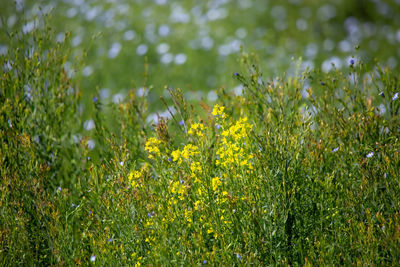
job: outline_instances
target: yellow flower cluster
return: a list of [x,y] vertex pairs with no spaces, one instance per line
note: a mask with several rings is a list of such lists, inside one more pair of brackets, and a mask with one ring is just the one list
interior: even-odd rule
[[199,175],[203,174],[203,171],[201,167],[200,162],[192,162],[190,167],[191,171],[191,177],[194,178],[195,178],[195,182],[198,182],[199,181],[198,178]]
[[221,105],[216,104],[213,109],[212,114],[214,116],[219,118],[224,119],[226,118],[226,114],[224,113],[225,107],[223,106],[219,106]]
[[175,162],[177,161],[179,165],[182,163],[182,158],[186,159],[186,160],[193,156],[197,154],[199,154],[198,148],[196,145],[188,144],[188,146],[187,144],[181,152],[179,149],[172,152],[171,155],[173,159],[174,163]]
[[182,200],[184,199],[184,194],[185,196],[186,189],[184,185],[179,182],[181,181],[174,181],[176,182],[171,182],[170,189],[170,190],[172,194],[177,194],[179,199]]
[[221,165],[224,167],[228,167],[233,165],[246,166],[252,169],[252,166],[250,162],[253,156],[247,153],[245,148],[248,135],[252,128],[252,125],[247,122],[247,118],[245,117],[240,119],[234,123],[226,130],[221,133],[222,138],[219,146],[216,153],[220,157],[216,162],[217,165]]
[[192,135],[196,135],[202,137],[204,136],[204,132],[203,134],[204,129],[204,125],[200,123],[193,123],[191,126],[190,130],[187,132]]
[[[137,182],[135,180],[139,179],[142,175],[142,170],[139,171],[135,170],[133,171],[131,171],[128,177],[128,179],[131,184],[131,186],[135,188],[137,184]],[[134,178],[136,179],[133,179]]]
[[162,142],[162,141],[157,139],[157,138],[152,137],[150,138],[149,138],[145,145],[145,150],[148,151],[149,155],[148,158],[150,159],[154,159],[154,157],[160,157],[161,154],[159,146]]
[[189,210],[185,210],[184,213],[184,217],[187,222],[189,227],[190,227],[192,222],[193,222],[193,214],[192,210],[188,209]]
[[221,184],[221,181],[219,177],[216,177],[212,178],[212,187],[213,191],[216,191]]
[[134,170],[130,171],[128,178],[129,181],[132,187],[134,188],[138,187],[138,182],[141,177],[145,176],[149,169],[149,165],[146,163],[139,169],[141,170]]
[[[247,178],[244,173],[251,174],[252,165],[251,142],[250,134],[252,130],[252,126],[245,117],[234,120],[226,114],[226,107],[216,104],[211,113],[213,117],[210,121],[204,124],[200,122],[191,124],[188,133],[190,142],[175,150],[168,150],[167,143],[156,138],[148,138],[144,149],[149,153],[149,159],[159,158],[168,159],[176,167],[168,169],[167,173],[159,172],[160,176],[169,178],[153,180],[146,179],[147,184],[157,186],[166,182],[167,190],[162,190],[161,194],[157,196],[157,200],[163,200],[164,204],[158,207],[157,216],[148,216],[144,226],[149,233],[147,241],[153,246],[157,243],[150,238],[154,236],[151,231],[153,228],[160,227],[167,229],[173,224],[191,227],[201,227],[199,234],[206,235],[215,239],[220,239],[224,233],[232,231],[232,218],[231,211],[238,198],[230,183],[240,181]],[[149,176],[149,170],[145,171],[140,170],[129,173],[129,180],[140,194],[145,187],[144,178]],[[168,164],[171,168],[171,164],[164,160],[152,166],[156,171],[159,167]],[[213,169],[207,165],[216,163],[217,167]],[[152,211],[156,208],[146,208],[146,211]],[[218,131],[208,128],[210,126],[219,129]],[[157,195],[156,191],[148,190],[152,194]],[[236,180],[230,180],[229,177],[236,177]],[[158,220],[163,222],[157,225]]]
[[222,136],[226,137],[230,136],[236,141],[242,138],[248,137],[247,136],[248,134],[252,128],[252,125],[248,123],[247,122],[247,117],[243,117],[245,118],[240,118],[239,121],[235,122],[232,126],[230,126],[228,130],[224,130],[222,133]]

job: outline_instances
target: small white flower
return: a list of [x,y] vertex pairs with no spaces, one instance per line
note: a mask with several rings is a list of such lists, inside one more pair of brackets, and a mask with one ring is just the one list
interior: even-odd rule
[[121,161],[119,162],[120,166],[123,166],[125,164],[123,163],[125,162]]
[[337,147],[333,149],[332,152],[333,153],[337,152],[339,149],[339,147]]
[[397,99],[398,99],[399,93],[395,93],[392,99],[393,101]]
[[368,158],[369,158],[373,157],[374,153],[372,152],[369,153],[365,156]]
[[90,261],[93,262],[96,260],[95,254],[94,256],[93,254],[90,258]]

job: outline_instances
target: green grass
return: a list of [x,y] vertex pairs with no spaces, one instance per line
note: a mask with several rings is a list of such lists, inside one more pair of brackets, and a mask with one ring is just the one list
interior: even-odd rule
[[300,62],[293,75],[282,74],[272,79],[269,70],[264,75],[262,57],[242,51],[234,66],[226,60],[227,67],[237,72],[222,70],[233,84],[243,84],[243,95],[236,95],[228,88],[217,89],[217,101],[189,101],[184,96],[187,90],[169,89],[170,97],[158,102],[172,112],[170,119],[160,118],[155,125],[145,120],[152,114],[152,94],[138,97],[137,90],[143,86],[151,92],[158,89],[150,84],[156,83],[145,68],[141,69],[147,80],[129,91],[126,98],[119,105],[98,97],[98,88],[93,91],[85,109],[91,110],[92,127],[82,127],[88,115],[82,107],[84,77],[68,77],[63,65],[75,51],[69,44],[69,36],[64,43],[54,43],[54,30],[47,27],[45,18],[42,25],[28,33],[8,32],[8,52],[0,57],[0,265],[20,265],[251,265],[397,265],[400,260],[400,180],[399,135],[400,83],[397,70],[359,60],[325,72],[318,68],[303,70]]
[[[262,59],[259,63],[267,77],[281,76],[285,72],[292,76],[297,69],[297,59],[302,57],[301,71],[310,66],[320,69],[323,63],[328,69],[331,61],[344,65],[348,64],[349,57],[356,56],[371,68],[375,65],[377,59],[384,65],[399,71],[400,18],[400,5],[395,1],[365,1],[307,0],[300,1],[236,0],[221,1],[213,0],[198,1],[188,0],[149,1],[138,0],[132,1],[74,0],[56,1],[42,0],[38,1],[25,0],[19,9],[11,0],[7,0],[1,12],[0,46],[8,46],[6,31],[29,30],[32,22],[39,20],[46,12],[52,15],[51,25],[55,32],[53,39],[63,42],[65,33],[71,36],[65,40],[72,50],[66,61],[67,72],[77,80],[82,91],[82,101],[85,118],[89,119],[91,115],[91,100],[98,89],[108,89],[109,95],[103,100],[112,101],[115,94],[122,93],[126,98],[130,89],[145,86],[154,88],[149,93],[150,111],[164,111],[164,107],[158,100],[160,95],[168,95],[164,86],[183,89],[186,97],[190,97],[195,92],[207,99],[207,92],[223,86],[229,91],[240,84],[231,78],[231,74],[238,71],[239,45],[243,46],[245,51],[254,52]],[[173,63],[178,54],[186,55],[186,61],[181,65]],[[137,54],[140,44],[148,47],[146,54]],[[172,62],[163,64],[165,58],[171,57]],[[146,63],[149,70],[143,75]],[[158,49],[164,44],[164,49]]]

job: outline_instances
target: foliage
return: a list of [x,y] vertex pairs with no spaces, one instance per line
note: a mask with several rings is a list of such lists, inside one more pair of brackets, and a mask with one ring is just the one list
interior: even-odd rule
[[0,217],[0,265],[202,265],[395,265],[400,261],[399,238],[400,233],[399,194],[399,95],[400,82],[395,71],[377,65],[373,67],[354,60],[341,69],[334,68],[329,72],[322,72],[318,68],[287,77],[265,78],[255,57],[243,52],[238,63],[242,69],[231,77],[243,85],[243,95],[236,95],[223,88],[219,89],[217,104],[187,102],[181,91],[170,89],[172,106],[167,106],[171,119],[159,117],[156,124],[145,122],[148,115],[148,96],[131,89],[128,99],[118,104],[106,102],[96,96],[92,100],[94,117],[90,127],[83,128],[79,84],[69,79],[64,69],[64,64],[69,52],[69,46],[53,42],[51,30],[42,25],[29,33],[10,33],[8,53],[1,56],[0,117],[0,174],[1,178]]
[[376,59],[393,69],[400,70],[400,30],[400,5],[398,0],[365,0],[361,1],[325,0],[207,0],[200,1],[192,0],[67,0],[60,1],[41,0],[5,0],[4,8],[0,9],[0,55],[8,46],[8,39],[4,31],[18,31],[28,32],[35,27],[43,14],[52,14],[51,24],[55,32],[54,41],[67,43],[71,51],[65,63],[67,74],[77,80],[82,90],[81,100],[86,120],[92,115],[92,99],[97,87],[104,102],[117,102],[121,98],[128,99],[130,88],[153,87],[148,93],[149,108],[151,112],[161,111],[164,107],[158,99],[160,95],[169,96],[165,87],[182,88],[186,98],[191,100],[214,99],[214,93],[221,85],[231,90],[241,85],[229,75],[238,71],[236,59],[240,56],[240,47],[247,51],[253,51],[263,59],[259,62],[264,74],[270,77],[280,76],[285,72],[293,76],[298,69],[296,58],[303,57],[300,69],[313,68],[329,70],[332,62],[338,67],[347,65],[350,56],[357,56],[366,64],[373,68]]

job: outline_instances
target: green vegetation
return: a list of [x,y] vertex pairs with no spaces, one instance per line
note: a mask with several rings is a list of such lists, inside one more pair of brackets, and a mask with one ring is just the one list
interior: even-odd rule
[[[44,14],[52,14],[51,25],[54,31],[53,39],[58,42],[66,42],[71,50],[64,66],[69,76],[78,80],[82,95],[81,101],[86,119],[90,119],[92,99],[97,87],[100,98],[108,102],[126,99],[130,88],[151,87],[148,97],[150,112],[165,111],[164,107],[159,100],[160,95],[169,96],[165,86],[172,88],[182,88],[185,98],[191,100],[214,99],[214,92],[223,85],[229,91],[241,84],[231,78],[231,74],[237,71],[237,59],[240,54],[240,45],[246,51],[255,53],[262,59],[259,63],[266,77],[282,76],[284,72],[293,77],[298,70],[304,71],[308,67],[329,70],[333,61],[337,67],[346,66],[351,56],[356,56],[371,68],[376,64],[375,59],[393,69],[399,70],[400,18],[400,6],[397,0],[364,0],[356,1],[334,0],[221,0],[70,0],[57,1],[49,0],[18,0],[16,6],[13,0],[5,0],[6,4],[0,11],[0,55],[7,47],[9,41],[3,30],[29,32],[38,26]],[[303,59],[298,68],[297,61],[299,57]],[[144,77],[146,63],[148,70]]]
[[[223,87],[216,90],[215,100],[188,101],[185,90],[166,88],[168,95],[156,103],[166,109],[164,116],[154,116],[154,97],[161,91],[154,85],[167,76],[154,77],[151,68],[160,69],[163,65],[142,62],[142,82],[133,85],[123,100],[116,103],[100,96],[100,80],[88,94],[83,88],[94,83],[81,76],[71,76],[65,65],[75,51],[70,45],[71,36],[67,34],[63,42],[54,42],[54,28],[48,28],[48,18],[44,15],[30,31],[8,31],[2,35],[8,48],[0,56],[0,265],[130,265],[321,265],[397,265],[400,260],[400,118],[400,82],[396,66],[388,67],[362,59],[363,48],[354,51],[354,56],[337,66],[305,68],[301,60],[293,64],[292,73],[272,77],[261,56],[243,51],[222,64],[224,70],[209,69],[212,74],[242,86],[241,91]],[[119,68],[113,66],[104,79],[118,83],[117,73],[127,76],[123,59]],[[89,56],[74,60],[78,69],[93,59]],[[197,60],[203,64],[206,59],[199,58],[185,63],[196,67]],[[204,73],[200,71],[193,80],[199,85]],[[191,72],[188,67],[181,66],[182,73]],[[310,8],[317,5],[316,1],[310,1]]]

